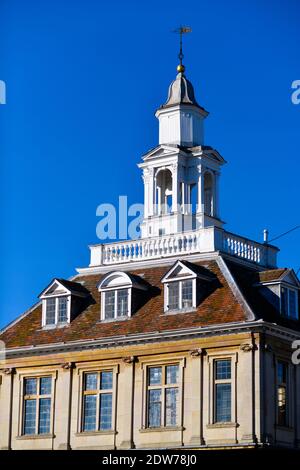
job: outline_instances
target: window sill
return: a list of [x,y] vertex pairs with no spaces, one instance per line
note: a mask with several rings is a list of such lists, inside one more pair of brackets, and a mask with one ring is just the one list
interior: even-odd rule
[[44,439],[51,439],[55,438],[55,435],[53,434],[33,434],[31,435],[25,435],[17,436],[16,439],[19,440],[27,440]]
[[68,324],[70,323],[59,323],[61,324],[47,325],[43,326],[40,330],[41,331],[59,329],[64,328],[70,325]]
[[217,423],[207,424],[207,429],[224,428],[235,428],[239,427],[239,425],[238,423],[230,422],[219,422]]
[[165,311],[162,315],[162,316],[169,315],[183,314],[190,313],[195,313],[197,310],[197,308],[193,307],[186,309],[171,310]]
[[97,322],[98,323],[107,323],[121,321],[125,321],[131,318],[130,316],[126,315],[127,316],[123,316],[110,319],[103,319]]
[[103,430],[101,431],[84,431],[76,433],[75,434],[76,437],[95,436],[102,435],[116,435],[117,433],[117,431],[113,430]]
[[182,426],[170,426],[166,427],[158,427],[142,428],[138,431],[141,433],[156,432],[179,431],[183,431],[185,428]]

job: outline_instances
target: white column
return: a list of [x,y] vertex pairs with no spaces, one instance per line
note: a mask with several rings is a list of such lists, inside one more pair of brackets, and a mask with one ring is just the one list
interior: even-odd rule
[[153,168],[149,168],[148,171],[148,192],[147,203],[145,199],[145,206],[146,204],[148,208],[147,210],[148,216],[150,216],[154,214],[154,205],[155,201],[154,196],[154,170]]
[[179,195],[178,186],[178,165],[176,162],[172,167],[172,212],[176,212],[177,211],[178,203],[178,193]]
[[201,166],[198,166],[198,208],[197,212],[199,213],[203,212],[204,197],[204,193],[203,174],[201,170]]
[[219,183],[220,173],[216,171],[214,173],[215,184],[214,185],[214,202],[213,200],[214,206],[214,216],[218,218],[219,218]]
[[145,170],[144,171],[143,177],[144,187],[144,219],[148,218],[149,212],[149,178]]
[[184,214],[185,212],[186,196],[186,186],[185,182],[181,182],[180,185],[181,183],[181,195],[182,193],[181,201],[183,212]]

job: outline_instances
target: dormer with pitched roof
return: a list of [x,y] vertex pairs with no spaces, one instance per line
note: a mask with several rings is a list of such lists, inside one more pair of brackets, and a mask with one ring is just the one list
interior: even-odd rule
[[83,285],[79,283],[62,279],[56,278],[51,281],[51,282],[41,293],[39,296],[42,302],[42,320],[41,318],[42,327],[47,328],[62,327],[68,325],[77,315],[85,304],[89,293]]
[[259,282],[256,284],[260,292],[277,310],[283,316],[295,320],[299,319],[299,297],[300,283],[298,278],[293,269],[283,268],[281,269],[263,271],[258,274],[259,278]]

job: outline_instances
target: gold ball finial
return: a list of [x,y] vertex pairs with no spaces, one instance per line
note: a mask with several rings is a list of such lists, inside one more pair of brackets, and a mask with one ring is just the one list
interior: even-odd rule
[[180,63],[177,67],[177,71],[180,73],[184,73],[185,69],[185,66],[181,64]]

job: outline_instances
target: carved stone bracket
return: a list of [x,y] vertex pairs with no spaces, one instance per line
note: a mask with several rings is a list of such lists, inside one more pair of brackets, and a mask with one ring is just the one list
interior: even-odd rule
[[69,370],[74,368],[75,366],[76,365],[72,362],[66,362],[61,364],[61,368],[64,370]]
[[4,369],[0,369],[0,372],[4,374],[5,375],[11,375],[15,373],[15,368],[2,368]]
[[249,352],[257,349],[257,346],[254,344],[249,343],[245,343],[240,345],[240,350],[244,352]]
[[206,353],[207,352],[203,349],[201,348],[198,348],[191,350],[189,353],[191,357],[198,357],[202,355],[205,355]]
[[129,364],[133,363],[137,361],[137,358],[134,356],[127,356],[122,358],[123,363],[128,364]]

